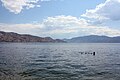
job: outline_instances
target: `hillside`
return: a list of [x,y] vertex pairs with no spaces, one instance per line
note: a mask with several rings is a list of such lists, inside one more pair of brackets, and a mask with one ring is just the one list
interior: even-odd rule
[[24,35],[12,32],[6,32],[0,31],[0,42],[65,42],[65,41],[58,39],[53,39],[50,37],[42,37],[34,36],[26,34],[22,34]]
[[120,36],[114,37],[102,36],[94,35],[90,35],[88,36],[76,37],[69,39],[65,39],[65,41],[70,42],[84,43],[120,43]]

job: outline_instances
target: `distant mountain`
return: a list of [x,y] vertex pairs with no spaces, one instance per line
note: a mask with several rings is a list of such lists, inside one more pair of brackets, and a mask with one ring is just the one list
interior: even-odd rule
[[58,39],[53,39],[50,37],[41,37],[35,36],[24,34],[25,35],[15,33],[13,32],[6,32],[0,31],[0,42],[54,42],[52,43],[57,42],[65,42],[65,41]]
[[103,36],[93,35],[88,35],[90,36],[77,37],[70,39],[64,39],[64,41],[69,42],[82,43],[120,43],[120,36],[114,37]]

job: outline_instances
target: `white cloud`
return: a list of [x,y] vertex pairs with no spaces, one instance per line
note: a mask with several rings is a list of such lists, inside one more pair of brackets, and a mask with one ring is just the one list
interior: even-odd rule
[[2,0],[0,1],[4,4],[2,5],[11,12],[14,12],[16,14],[20,13],[24,8],[28,9],[36,7],[38,7],[37,3],[38,3],[39,0]]
[[115,36],[120,36],[120,30],[116,29],[113,29],[106,26],[107,27],[103,26],[93,26],[89,25],[88,21],[84,19],[78,18],[71,16],[67,16],[61,15],[63,16],[47,17],[49,18],[42,20],[44,21],[40,23],[36,23],[20,24],[5,24],[1,23],[0,26],[0,30],[5,31],[21,33],[27,34],[26,33],[34,35],[43,36],[50,36],[56,38],[66,38],[64,37],[68,38],[76,36],[89,35],[100,35]]
[[66,33],[70,34],[68,33],[72,34],[70,33],[77,35],[75,36],[79,36],[83,34],[84,36],[84,34],[88,35],[92,34],[97,35],[105,35],[112,36],[116,36],[120,35],[120,30],[112,29],[108,27],[104,26],[92,26],[88,23],[90,22],[84,19],[78,18],[71,16],[66,16],[62,15],[62,16],[49,17],[43,21],[43,23],[45,27],[48,31],[53,33],[54,34],[58,34],[56,33],[60,34],[63,33],[65,34]]
[[35,31],[39,30],[39,32],[41,28],[42,30],[43,26],[39,24],[25,23],[27,24],[10,24],[0,23],[0,30],[10,32],[14,32],[28,34],[35,34],[36,36]]
[[1,0],[3,6],[11,12],[15,13],[16,14],[20,13],[23,9],[28,9],[36,7],[40,7],[41,6],[37,3],[41,1],[42,2],[47,1],[51,1],[49,0]]
[[105,19],[116,20],[120,20],[120,13],[119,15],[120,9],[120,0],[106,0],[106,2],[101,4],[97,5],[95,9],[87,10],[86,9],[86,13],[81,16],[84,16],[85,17],[97,19],[101,20],[102,18],[102,20]]
[[[68,29],[68,28],[71,29],[71,28],[78,28],[80,25],[81,27],[86,27],[84,25],[88,25],[87,20],[84,19],[78,19],[79,18],[73,17],[73,16],[64,16],[64,15],[61,15],[61,16],[49,17],[43,21],[43,24],[46,26],[46,29],[51,29],[51,30],[53,29],[54,30],[54,29],[64,29],[67,28]],[[83,25],[84,24],[84,25]]]

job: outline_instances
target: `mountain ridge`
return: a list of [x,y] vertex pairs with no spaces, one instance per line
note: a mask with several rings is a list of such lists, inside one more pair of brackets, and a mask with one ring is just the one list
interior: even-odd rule
[[65,39],[63,40],[67,42],[80,43],[120,43],[120,36],[111,37],[102,35],[103,36],[95,35],[90,35],[86,36],[74,37],[70,39]]
[[13,32],[8,32],[0,31],[0,42],[54,42],[52,43],[58,42],[56,43],[61,42],[66,42],[71,43],[69,42],[76,43],[120,43],[120,36],[111,37],[103,35],[102,36],[96,35],[92,35],[84,36],[74,37],[70,39],[62,39],[64,40],[58,39],[54,39],[50,37],[40,37],[32,35],[26,34],[20,34]]
[[20,34],[12,32],[8,32],[0,31],[0,42],[54,42],[52,43],[57,42],[65,42],[65,41],[58,39],[53,39],[50,37],[40,37],[27,34]]

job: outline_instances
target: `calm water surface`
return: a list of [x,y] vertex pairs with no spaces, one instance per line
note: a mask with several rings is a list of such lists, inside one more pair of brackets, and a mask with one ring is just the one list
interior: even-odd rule
[[[110,43],[0,43],[0,80],[120,80],[120,44]],[[95,52],[97,53],[94,55],[90,53]],[[85,52],[83,53],[80,52]]]

